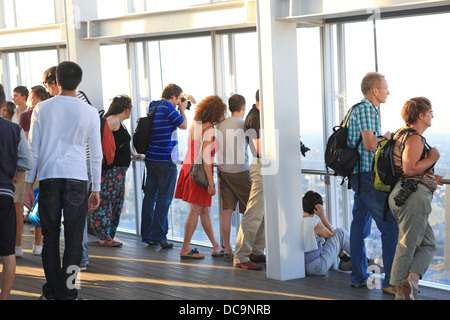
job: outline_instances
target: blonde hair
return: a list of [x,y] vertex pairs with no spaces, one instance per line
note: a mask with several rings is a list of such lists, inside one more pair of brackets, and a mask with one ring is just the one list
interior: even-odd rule
[[364,96],[365,96],[369,93],[371,89],[376,88],[381,88],[381,84],[383,80],[384,79],[385,79],[384,75],[381,74],[377,72],[371,72],[366,74],[361,83],[361,90]]

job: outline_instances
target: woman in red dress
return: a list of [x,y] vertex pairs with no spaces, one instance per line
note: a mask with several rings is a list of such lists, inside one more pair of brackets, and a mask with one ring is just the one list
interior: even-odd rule
[[[183,259],[201,259],[205,257],[195,249],[191,250],[190,243],[194,232],[197,226],[199,216],[203,228],[213,246],[212,256],[219,256],[223,249],[215,238],[210,214],[211,200],[216,192],[213,174],[214,155],[217,150],[217,144],[215,141],[215,129],[213,125],[223,120],[226,110],[226,106],[219,96],[214,95],[204,98],[197,106],[195,112],[194,121],[189,130],[188,141],[188,150],[180,172],[175,193],[175,198],[180,199],[191,204],[190,211],[185,223],[185,229],[183,245],[180,251],[180,257]],[[208,180],[209,185],[207,189],[201,187],[190,178],[189,171],[192,164],[197,157],[202,142],[203,134],[205,135],[205,139],[203,147],[203,164]]]

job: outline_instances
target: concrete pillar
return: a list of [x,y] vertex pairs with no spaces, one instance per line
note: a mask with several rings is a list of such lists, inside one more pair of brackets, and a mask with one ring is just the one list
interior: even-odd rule
[[257,5],[257,30],[259,43],[261,119],[263,132],[262,139],[262,146],[264,163],[262,171],[264,186],[267,268],[267,277],[282,281],[304,277],[304,253],[302,248],[301,231],[301,200],[302,196],[301,179],[300,135],[298,89],[297,52],[297,40],[296,23],[277,22],[277,13],[281,10],[282,2],[275,0],[258,0]]
[[80,65],[83,70],[83,80],[78,90],[84,91],[95,108],[100,110],[103,109],[103,101],[102,82],[101,69],[100,46],[99,41],[81,40],[85,35],[83,22],[97,18],[97,1],[87,0],[65,0],[64,12],[66,16],[66,27],[68,56],[68,60],[75,62]]

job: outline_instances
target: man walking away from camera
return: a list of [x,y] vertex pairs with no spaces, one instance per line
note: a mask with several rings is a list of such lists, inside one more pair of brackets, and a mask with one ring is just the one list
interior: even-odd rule
[[[96,109],[76,97],[77,88],[82,80],[82,69],[75,63],[67,61],[58,65],[56,73],[60,95],[40,103],[34,108],[29,137],[35,161],[33,169],[27,173],[27,184],[23,203],[30,209],[34,203],[34,194],[32,188],[36,174],[40,185],[39,211],[44,239],[42,258],[46,281],[43,287],[43,299],[53,299],[70,300],[78,298],[78,292],[74,285],[83,250],[82,242],[87,212],[96,209],[100,203],[99,194],[100,189],[102,153],[100,137],[100,122]],[[89,140],[90,147],[90,163],[93,185],[92,192],[88,200],[87,187],[88,179],[86,159],[86,145]],[[62,213],[64,211],[64,232],[65,248],[61,267],[59,244]]]

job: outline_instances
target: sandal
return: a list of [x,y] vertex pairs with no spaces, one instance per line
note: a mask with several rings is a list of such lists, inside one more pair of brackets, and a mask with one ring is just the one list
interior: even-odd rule
[[234,258],[234,254],[232,253],[224,253],[223,260],[228,261],[232,261]]
[[121,247],[123,244],[120,242],[115,241],[112,239],[109,239],[105,240],[100,240],[99,244],[100,246],[113,247]]
[[202,259],[205,257],[202,254],[201,255],[197,249],[192,249],[188,254],[184,255],[181,255],[180,253],[180,258],[183,259]]
[[223,257],[225,252],[225,248],[223,246],[222,249],[219,253],[215,253],[217,254],[212,253],[212,257]]

